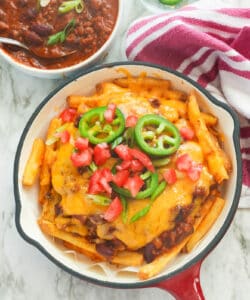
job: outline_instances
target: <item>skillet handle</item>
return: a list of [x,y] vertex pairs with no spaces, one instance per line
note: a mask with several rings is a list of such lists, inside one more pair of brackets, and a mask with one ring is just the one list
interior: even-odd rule
[[156,284],[155,287],[157,287],[165,290],[174,296],[176,300],[205,300],[200,283],[200,269],[202,261],[199,261],[181,273],[178,274],[169,279],[162,282]]

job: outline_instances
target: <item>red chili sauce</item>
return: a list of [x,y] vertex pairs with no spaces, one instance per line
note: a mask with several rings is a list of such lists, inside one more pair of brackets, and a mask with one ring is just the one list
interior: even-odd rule
[[[39,0],[0,0],[0,36],[12,38],[20,41],[29,46],[37,55],[18,47],[10,46],[2,46],[7,53],[12,57],[23,64],[42,69],[55,69],[67,67],[78,63],[85,60],[99,49],[109,37],[115,25],[118,11],[118,0],[75,0],[78,5],[69,9],[69,0],[50,0],[46,6],[42,7]],[[58,58],[58,56],[73,52],[71,55]],[[60,10],[66,10],[66,12],[60,12]]]

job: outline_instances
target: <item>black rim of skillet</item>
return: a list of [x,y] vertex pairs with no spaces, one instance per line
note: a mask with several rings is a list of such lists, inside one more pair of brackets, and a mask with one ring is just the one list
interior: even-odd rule
[[[241,191],[242,181],[242,168],[239,138],[239,123],[237,115],[229,106],[219,101],[194,81],[182,74],[176,71],[156,64],[136,62],[115,62],[94,67],[84,71],[82,71],[62,83],[45,98],[36,109],[25,126],[20,139],[15,157],[13,178],[14,182],[14,191],[16,207],[15,215],[15,219],[17,230],[24,240],[36,247],[40,251],[52,262],[70,274],[74,276],[92,283],[103,286],[115,288],[137,288],[153,286],[178,274],[184,271],[207,256],[212,249],[216,246],[225,234],[231,223],[236,212],[238,205]],[[29,130],[34,120],[40,111],[53,96],[61,89],[70,83],[77,80],[80,77],[89,73],[105,68],[111,68],[119,66],[134,65],[152,67],[162,70],[177,76],[190,83],[204,95],[214,104],[226,110],[232,117],[234,124],[233,141],[236,153],[237,167],[237,175],[236,188],[232,205],[224,222],[220,229],[209,244],[197,255],[192,259],[176,270],[164,275],[144,281],[132,283],[124,283],[112,282],[96,279],[79,273],[66,266],[61,262],[54,258],[40,243],[26,235],[20,223],[21,207],[21,203],[18,185],[19,159],[24,141]]]

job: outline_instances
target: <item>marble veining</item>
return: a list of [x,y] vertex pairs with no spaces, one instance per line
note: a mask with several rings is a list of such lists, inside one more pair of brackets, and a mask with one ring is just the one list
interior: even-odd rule
[[[122,300],[132,299],[137,300],[151,300],[156,299],[161,300],[174,299],[162,289],[150,288],[131,290],[122,290],[99,287],[71,276],[53,264],[35,248],[24,241],[17,232],[14,220],[14,213],[15,209],[12,179],[14,157],[18,142],[23,129],[31,114],[41,101],[61,81],[39,79],[26,76],[12,67],[0,58],[0,163],[0,300],[58,300],[113,300],[117,299]],[[201,271],[201,283],[207,300],[250,300],[250,209],[239,209],[234,220],[226,235],[216,248],[204,261]],[[106,58],[106,62],[116,61],[124,59],[122,47],[127,26],[136,18],[150,13],[144,9],[139,0],[125,0],[126,4],[124,23],[111,50]],[[248,1],[220,0],[231,5],[244,6]]]

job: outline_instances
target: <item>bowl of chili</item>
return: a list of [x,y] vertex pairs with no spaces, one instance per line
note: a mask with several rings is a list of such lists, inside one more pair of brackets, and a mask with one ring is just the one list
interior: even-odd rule
[[[151,64],[131,62],[120,62],[94,68],[80,74],[62,84],[39,105],[28,122],[21,137],[16,154],[14,169],[14,188],[16,204],[16,225],[19,232],[26,241],[36,247],[54,263],[71,274],[87,281],[104,286],[118,288],[138,288],[151,286],[165,289],[178,299],[204,299],[199,280],[200,267],[203,260],[223,238],[232,221],[237,208],[240,196],[242,175],[239,139],[239,122],[235,113],[225,104],[218,101],[196,83],[182,74],[166,68]],[[199,97],[201,107],[216,116],[219,121],[219,131],[223,133],[224,147],[231,160],[232,170],[228,180],[221,192],[226,201],[222,211],[213,225],[205,236],[191,252],[179,256],[158,274],[152,277],[141,280],[132,275],[130,268],[125,268],[121,273],[101,272],[97,265],[91,265],[86,261],[77,261],[64,252],[52,241],[43,235],[37,223],[40,212],[39,204],[35,201],[38,196],[38,186],[36,185],[27,191],[22,185],[22,179],[24,166],[35,138],[46,134],[46,129],[51,119],[58,114],[58,108],[63,109],[65,100],[68,95],[90,95],[100,83],[124,77],[124,74],[131,76],[138,76],[142,74],[159,79],[170,80],[174,89],[188,93],[195,91]],[[127,189],[113,182],[109,184],[120,199],[132,197],[135,201],[150,196],[153,202],[173,179],[172,175],[168,174],[167,182],[159,180],[158,174],[153,169],[169,163],[167,155],[171,155],[180,146],[180,135],[186,139],[192,139],[190,131],[177,130],[173,124],[158,114],[144,114],[142,109],[139,105],[136,109],[142,115],[136,122],[134,135],[138,148],[129,149],[129,155],[143,162],[146,171],[141,178],[147,182],[146,188],[133,195],[133,189]],[[98,159],[102,159],[107,148],[105,144],[109,142],[121,159],[128,149],[118,140],[126,125],[133,124],[135,120],[131,117],[125,120],[122,112],[112,105],[105,109],[101,105],[94,108],[92,103],[92,108],[77,121],[77,125],[82,138],[75,147],[86,149],[86,138],[94,147],[99,146],[96,164]],[[134,224],[150,210],[150,205],[139,215],[134,215],[130,221]],[[150,98],[149,101],[153,107],[159,106],[156,98]],[[77,167],[79,160],[73,157],[79,153],[72,153],[71,160]],[[186,168],[187,161],[176,162],[180,164],[179,170]],[[70,118],[71,112],[63,113],[64,119]],[[156,139],[156,147],[148,141]],[[161,134],[166,129],[170,137]],[[145,160],[145,155],[151,156],[151,161]],[[107,198],[97,199],[105,204]],[[100,188],[99,184],[88,188]],[[112,202],[119,202],[116,197]],[[54,141],[47,140],[48,145]],[[56,211],[61,211],[57,206]],[[140,156],[143,150],[144,156]],[[199,190],[197,196],[201,195]],[[124,161],[128,160],[124,156]],[[190,174],[192,179],[194,174]]]
[[20,70],[30,75],[45,78],[59,78],[64,77],[104,59],[108,53],[111,44],[118,30],[122,15],[123,7],[123,2],[120,0],[65,0],[60,1],[46,0],[35,0],[31,1],[21,0],[4,1],[0,2],[0,36],[14,39],[26,45],[30,51],[14,46],[0,44],[0,55],[11,64]]

